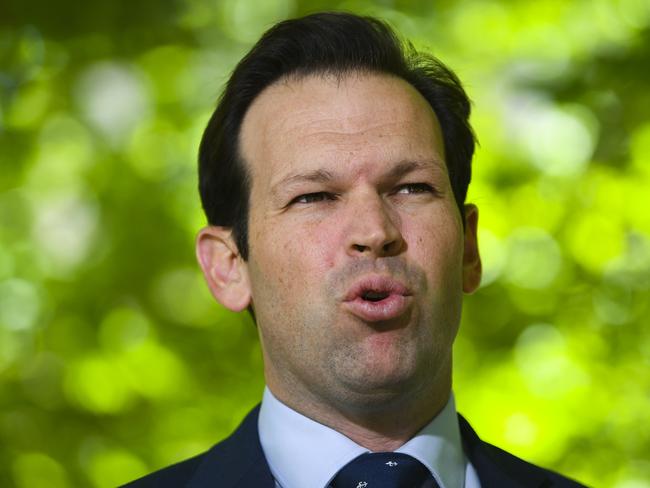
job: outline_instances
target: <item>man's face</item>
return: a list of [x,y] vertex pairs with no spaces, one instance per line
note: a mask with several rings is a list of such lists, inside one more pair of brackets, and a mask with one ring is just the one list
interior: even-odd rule
[[267,383],[275,395],[295,406],[301,402],[364,408],[405,395],[427,395],[436,386],[448,391],[452,344],[458,328],[463,290],[472,291],[478,283],[463,274],[468,265],[467,249],[475,249],[476,209],[469,208],[468,231],[465,235],[449,180],[440,128],[433,111],[421,95],[405,81],[388,75],[352,74],[341,79],[316,76],[281,81],[264,90],[251,106],[242,125],[240,148],[252,178],[249,221],[250,254],[245,266],[263,350]]

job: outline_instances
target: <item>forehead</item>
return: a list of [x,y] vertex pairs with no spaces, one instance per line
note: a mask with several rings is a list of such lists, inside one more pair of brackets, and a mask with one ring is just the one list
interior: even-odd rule
[[287,78],[275,83],[266,89],[254,100],[243,121],[240,137],[240,150],[253,178],[253,186],[259,186],[260,181],[272,181],[296,170],[318,170],[333,166],[354,170],[369,164],[378,169],[406,159],[444,161],[444,150],[440,128],[434,112],[419,92],[404,80],[390,75],[353,73],[342,77],[314,75],[298,78]]

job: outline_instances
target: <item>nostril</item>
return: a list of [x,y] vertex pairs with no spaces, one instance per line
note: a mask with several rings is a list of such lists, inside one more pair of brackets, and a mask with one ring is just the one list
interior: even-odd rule
[[362,245],[358,244],[354,244],[353,246],[354,250],[360,252],[364,252],[369,249],[367,246]]

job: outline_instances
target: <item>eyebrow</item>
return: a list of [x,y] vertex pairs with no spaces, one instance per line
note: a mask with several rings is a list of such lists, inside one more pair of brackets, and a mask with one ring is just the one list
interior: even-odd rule
[[[292,174],[282,179],[273,185],[271,190],[273,194],[277,194],[281,187],[285,187],[294,184],[306,182],[326,183],[336,179],[336,175],[328,170],[321,169],[300,173]],[[444,167],[444,163],[437,160],[432,159],[430,160],[405,160],[398,163],[385,175],[381,178],[387,180],[397,180],[405,175],[418,170],[432,170],[437,171]]]
[[390,170],[386,176],[386,179],[398,179],[409,173],[419,170],[432,170],[436,171],[444,168],[444,163],[437,160],[432,159],[430,160],[407,160],[399,162],[395,167]]
[[322,169],[318,170],[311,171],[304,173],[298,173],[290,175],[284,178],[274,185],[273,184],[274,188],[280,186],[298,182],[325,182],[330,181],[335,178],[333,173]]

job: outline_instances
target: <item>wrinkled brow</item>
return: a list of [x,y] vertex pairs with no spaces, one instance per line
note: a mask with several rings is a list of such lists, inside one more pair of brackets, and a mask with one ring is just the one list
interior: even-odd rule
[[331,181],[335,179],[335,176],[332,172],[322,169],[310,171],[303,173],[297,173],[289,175],[273,185],[271,189],[272,193],[276,194],[284,187],[294,184],[304,182],[315,182],[322,183]]
[[[385,174],[381,178],[388,181],[397,180],[405,175],[418,170],[427,170],[437,172],[445,169],[445,163],[434,159],[418,161],[406,160],[398,163]],[[309,182],[325,183],[336,179],[336,174],[323,169],[319,169],[302,173],[297,173],[291,174],[274,184],[271,190],[273,194],[277,194],[282,188],[296,183]]]
[[408,160],[400,162],[385,175],[386,180],[396,180],[412,172],[420,170],[427,170],[437,172],[445,169],[445,163],[432,158],[431,160]]

